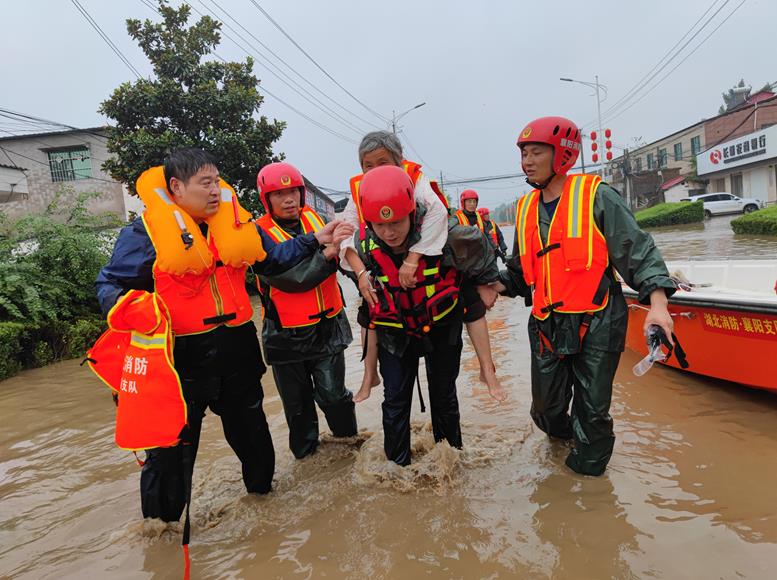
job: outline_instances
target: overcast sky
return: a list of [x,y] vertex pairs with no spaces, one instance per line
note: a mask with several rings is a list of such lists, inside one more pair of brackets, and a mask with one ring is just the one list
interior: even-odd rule
[[[404,2],[257,0],[260,5],[344,87],[386,118],[426,101],[426,105],[402,118],[407,157],[423,163],[427,172],[450,179],[520,172],[520,164],[515,142],[519,129],[536,116],[563,115],[584,126],[596,119],[596,100],[590,88],[557,80],[564,76],[592,82],[596,74],[609,92],[603,111],[623,97],[707,12],[694,33],[712,16],[712,20],[658,76],[625,105],[641,100],[618,117],[604,120],[618,148],[631,146],[635,137],[650,141],[717,113],[722,93],[742,77],[756,89],[777,79],[775,56],[777,1],[748,0],[713,34],[714,30],[743,0],[656,0],[649,2],[605,0],[540,2],[443,0]],[[104,124],[96,109],[118,84],[135,78],[68,0],[29,0],[3,3],[3,20],[0,106],[81,127]],[[385,127],[386,123],[362,107],[329,80],[247,0],[215,0],[325,94],[365,120],[357,118],[325,101],[360,129],[353,129],[326,115],[289,89],[257,62],[255,72],[261,85],[319,122],[356,142],[370,127],[364,120]],[[334,189],[347,189],[348,177],[359,172],[356,145],[322,130],[268,95],[260,113],[289,123],[276,148],[316,183]],[[147,60],[126,33],[125,18],[160,18],[139,0],[79,0],[141,74],[151,74]],[[483,205],[497,206],[527,188],[521,179],[475,184]],[[225,28],[218,54],[230,60],[245,60],[246,53],[227,37],[235,35]],[[711,37],[648,95],[648,91],[711,32]],[[193,8],[218,11],[209,0],[191,0]],[[254,50],[267,53],[253,41]],[[455,196],[458,188],[445,188]]]

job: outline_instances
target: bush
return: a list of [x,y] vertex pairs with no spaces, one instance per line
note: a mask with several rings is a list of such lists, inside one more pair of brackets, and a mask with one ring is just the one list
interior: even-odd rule
[[731,221],[731,226],[735,233],[740,234],[747,234],[777,236],[777,206],[773,206],[738,217]]
[[696,202],[687,202],[665,203],[659,204],[650,208],[640,211],[635,214],[636,221],[640,227],[654,227],[702,222],[704,220],[703,201]]
[[67,195],[73,201],[68,207],[59,205],[67,191],[62,191],[41,215],[33,215],[12,221],[0,213],[0,381],[24,368],[34,368],[65,358],[82,355],[105,328],[95,294],[94,282],[100,269],[110,258],[109,234],[104,234],[106,226],[118,225],[114,217],[88,215],[85,202],[94,194]]
[[77,320],[72,323],[59,321],[49,321],[36,324],[24,324],[16,322],[0,322],[0,380],[10,377],[25,368],[36,368],[58,360],[76,357],[82,357],[107,327],[105,321],[100,318],[87,318]]
[[24,325],[19,323],[5,322],[0,322],[0,381],[19,372],[22,368],[22,364],[19,357],[21,351],[22,339],[25,329]]

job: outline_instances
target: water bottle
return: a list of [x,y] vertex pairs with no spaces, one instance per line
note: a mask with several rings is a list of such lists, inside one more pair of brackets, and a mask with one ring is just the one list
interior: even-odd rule
[[647,335],[648,355],[638,362],[633,368],[633,373],[637,376],[642,376],[652,367],[654,362],[658,361],[660,362],[666,360],[666,355],[661,348],[661,339],[663,332],[660,326],[650,324]]

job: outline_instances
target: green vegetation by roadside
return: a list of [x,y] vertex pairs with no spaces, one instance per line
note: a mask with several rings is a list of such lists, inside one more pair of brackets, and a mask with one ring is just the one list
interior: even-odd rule
[[764,209],[740,216],[731,221],[731,226],[735,233],[740,234],[748,234],[777,236],[777,206],[772,206]]
[[[65,358],[81,356],[106,327],[95,297],[94,281],[102,265],[108,261],[114,229],[105,229],[120,225],[111,216],[92,216],[85,210],[85,202],[95,194],[67,195],[59,194],[42,215],[32,215],[13,221],[0,214],[0,381],[23,369],[40,366]],[[60,207],[61,199],[75,199],[69,207]]]
[[686,202],[664,203],[639,211],[635,215],[636,221],[640,227],[655,227],[702,222],[704,219],[703,202],[699,201],[697,202]]

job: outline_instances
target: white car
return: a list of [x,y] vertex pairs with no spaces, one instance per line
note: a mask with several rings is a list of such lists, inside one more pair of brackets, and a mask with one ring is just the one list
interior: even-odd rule
[[703,205],[705,217],[709,218],[715,215],[742,213],[749,213],[765,207],[764,201],[754,198],[741,198],[730,193],[726,192],[716,192],[693,196],[684,200],[692,202],[703,201]]

